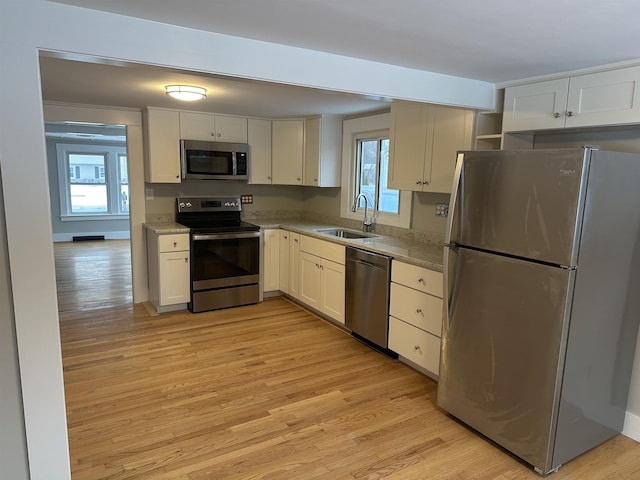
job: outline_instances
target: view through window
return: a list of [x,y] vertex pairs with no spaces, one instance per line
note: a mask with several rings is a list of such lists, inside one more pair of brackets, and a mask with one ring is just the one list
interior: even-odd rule
[[[390,189],[387,184],[389,161],[389,137],[378,137],[374,138],[356,138],[356,185],[355,194],[363,193],[368,199],[370,208],[375,211],[395,214],[399,213],[400,194],[399,190]],[[360,198],[358,208],[364,208],[364,199]]]

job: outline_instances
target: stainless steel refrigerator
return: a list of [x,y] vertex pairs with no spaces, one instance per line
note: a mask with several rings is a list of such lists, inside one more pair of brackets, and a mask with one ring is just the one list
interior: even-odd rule
[[441,360],[437,402],[443,409],[533,466],[539,473],[547,474],[573,458],[616,435],[623,427],[640,315],[640,156],[581,148],[544,150],[461,152],[458,157],[445,243],[444,262],[445,293]]

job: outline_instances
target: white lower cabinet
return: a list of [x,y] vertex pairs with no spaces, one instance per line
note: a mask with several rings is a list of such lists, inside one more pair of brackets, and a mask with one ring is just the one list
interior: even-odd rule
[[263,278],[263,292],[270,292],[280,290],[280,229],[268,229],[263,231],[263,270],[262,274]]
[[320,311],[334,320],[344,324],[345,298],[345,246],[302,235],[300,235],[300,252],[299,259],[300,263],[299,294],[298,299],[310,307]]
[[289,283],[288,281],[289,289],[289,295],[295,299],[299,299],[300,269],[300,234],[293,232],[289,232]]
[[393,260],[392,263],[389,328],[389,348],[397,353],[403,358],[427,371],[437,378],[439,371],[442,317],[442,274],[420,267]]
[[291,232],[284,230],[279,231],[280,236],[279,241],[279,290],[288,294],[290,291],[290,246]]
[[185,309],[190,299],[190,267],[189,234],[155,234],[147,229],[147,243],[149,278],[149,292],[150,302],[158,312],[164,312]]

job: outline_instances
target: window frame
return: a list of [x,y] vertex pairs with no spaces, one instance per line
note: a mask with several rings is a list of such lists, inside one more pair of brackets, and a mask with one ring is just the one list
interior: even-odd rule
[[[120,195],[121,187],[120,161],[123,156],[128,159],[126,145],[103,144],[99,145],[80,143],[66,143],[56,142],[56,148],[58,172],[58,179],[60,206],[60,221],[92,220],[116,220],[129,218],[129,212],[121,211]],[[103,213],[96,212],[86,213],[72,213],[70,183],[71,175],[69,160],[69,156],[74,154],[83,155],[103,155],[105,159],[105,167],[94,167],[104,169],[104,184],[107,190],[107,212]],[[127,162],[127,171],[129,166]]]
[[[360,221],[364,220],[364,208],[358,208],[356,212],[351,211],[356,190],[357,168],[357,140],[383,136],[389,139],[390,127],[390,114],[386,113],[345,120],[343,124],[343,149],[341,197],[341,217]],[[374,210],[369,213],[370,218],[373,217],[374,224],[378,224],[406,228],[410,228],[411,216],[411,206],[412,196],[410,192],[400,190],[399,207],[399,213],[395,214]]]

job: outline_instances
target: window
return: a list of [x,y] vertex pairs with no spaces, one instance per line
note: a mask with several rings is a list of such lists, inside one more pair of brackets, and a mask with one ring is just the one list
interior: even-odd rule
[[356,212],[350,211],[357,194],[363,194],[368,200],[369,217],[374,217],[374,223],[408,228],[410,224],[411,193],[389,188],[387,182],[389,167],[390,142],[389,137],[390,114],[380,114],[367,117],[345,120],[343,124],[343,144],[351,148],[344,148],[341,199],[341,216],[360,221],[364,219],[364,199],[359,198]]
[[81,217],[96,216],[100,218],[128,215],[129,209],[128,196],[129,198],[126,148],[122,146],[107,146],[72,144],[57,144],[61,213],[62,219],[70,219],[74,217]]
[[[398,214],[400,191],[388,188],[387,183],[389,155],[389,139],[384,137],[360,139],[356,137],[356,178],[355,195],[362,193],[367,199],[373,211],[377,211]],[[364,199],[360,198],[358,208],[364,208]]]

